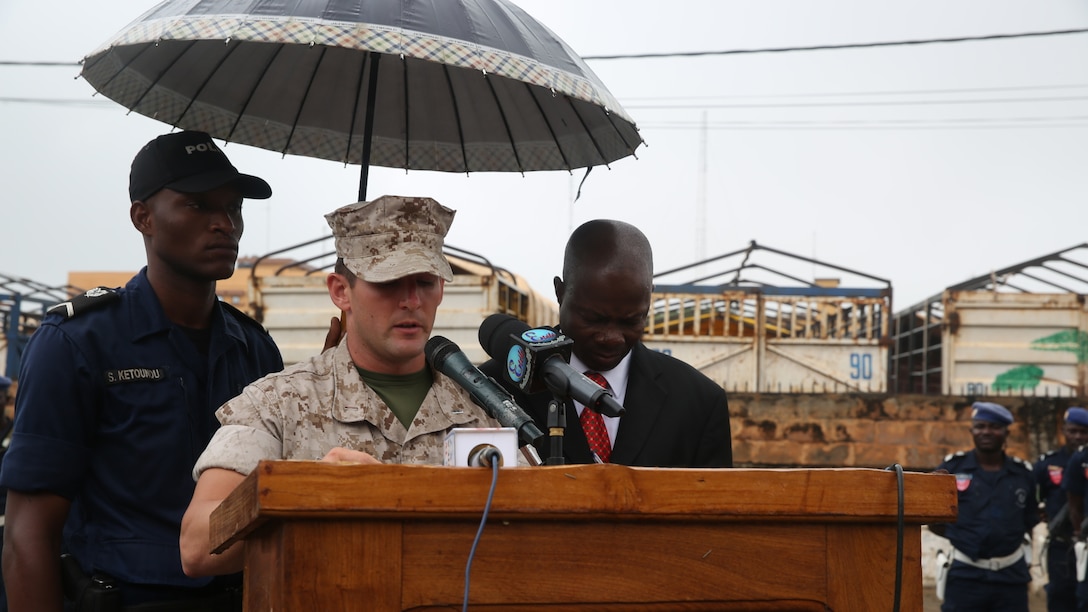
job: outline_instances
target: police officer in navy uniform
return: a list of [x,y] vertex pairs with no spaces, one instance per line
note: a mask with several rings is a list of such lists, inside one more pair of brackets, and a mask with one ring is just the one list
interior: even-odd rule
[[182,572],[179,548],[180,521],[194,490],[191,468],[218,426],[214,411],[251,381],[283,367],[281,355],[267,332],[249,317],[217,299],[215,282],[233,275],[243,228],[241,211],[244,198],[268,199],[272,191],[264,179],[239,173],[206,133],[185,131],[160,136],[143,147],[133,160],[130,176],[130,220],[143,239],[148,264],[121,289],[96,289],[52,308],[32,336],[23,356],[13,438],[0,473],[0,485],[9,488],[3,570],[12,609],[39,612],[62,610],[62,581],[70,610],[240,610],[239,576],[191,579]]
[[[1075,549],[1079,545],[1083,547],[1086,534],[1084,530],[1085,514],[1085,496],[1088,492],[1088,443],[1078,448],[1071,457],[1063,473],[1062,488],[1066,494],[1068,517]],[[1077,580],[1075,589],[1076,597],[1076,611],[1081,612],[1088,612],[1088,581]]]
[[1005,453],[1004,448],[1013,416],[1004,406],[988,402],[977,402],[972,405],[971,428],[974,450],[948,455],[936,471],[955,475],[959,507],[956,523],[929,526],[932,531],[949,539],[953,547],[942,612],[1028,612],[1029,563],[1025,554],[1031,542],[1025,539],[1039,520],[1035,497],[1035,488],[1030,464]]
[[1048,583],[1046,587],[1048,612],[1073,612],[1076,608],[1076,585],[1072,529],[1068,517],[1067,494],[1062,485],[1064,471],[1077,448],[1088,442],[1088,411],[1081,407],[1071,407],[1064,412],[1062,433],[1066,444],[1040,456],[1034,465],[1033,474],[1037,487],[1038,498],[1043,507],[1043,519],[1048,522],[1048,533],[1045,548],[1045,554]]
[[[10,400],[10,390],[13,383],[12,379],[6,376],[0,375],[0,466],[2,466],[3,457],[9,444],[13,426],[13,421],[7,416],[7,405]],[[4,521],[4,506],[6,502],[6,489],[0,487],[0,547],[2,549]],[[6,612],[8,608],[6,595],[2,579],[0,579],[0,612]]]

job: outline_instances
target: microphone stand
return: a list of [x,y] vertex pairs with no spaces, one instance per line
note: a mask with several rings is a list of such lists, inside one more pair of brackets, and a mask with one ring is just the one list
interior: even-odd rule
[[549,432],[550,453],[545,465],[562,465],[566,463],[563,452],[563,438],[566,425],[566,401],[554,394],[548,405],[548,420],[547,424]]

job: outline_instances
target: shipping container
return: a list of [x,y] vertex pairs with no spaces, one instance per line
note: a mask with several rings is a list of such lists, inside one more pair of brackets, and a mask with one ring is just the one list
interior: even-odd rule
[[1088,354],[1088,316],[1085,305],[1088,282],[1088,242],[1012,266],[957,284],[918,304],[897,313],[894,318],[890,387],[893,392],[976,396],[1013,395],[1055,397],[1085,396],[1086,390],[1086,358]]
[[[753,241],[748,248],[656,274],[653,303],[644,341],[650,348],[670,354],[692,365],[730,391],[781,393],[818,392],[884,392],[886,388],[892,288],[887,280],[836,265],[759,245]],[[800,268],[850,277],[852,286],[841,286],[842,279],[823,275],[808,281],[787,267]],[[671,285],[661,281],[677,277],[681,272],[696,275],[696,279]],[[778,263],[774,269],[757,258],[770,257]],[[793,286],[781,285],[783,278]],[[713,281],[728,276],[721,284]]]

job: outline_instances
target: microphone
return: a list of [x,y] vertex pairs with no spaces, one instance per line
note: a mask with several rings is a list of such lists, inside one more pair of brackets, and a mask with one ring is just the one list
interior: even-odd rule
[[509,315],[495,314],[488,316],[479,329],[479,342],[490,357],[506,364],[505,371],[508,379],[520,389],[531,394],[547,389],[563,399],[573,399],[606,416],[622,416],[626,411],[610,393],[569,365],[573,341],[565,336],[549,328],[530,328],[526,323]]
[[513,427],[525,444],[531,444],[544,435],[531,418],[513,400],[512,396],[496,382],[477,369],[455,343],[441,336],[434,336],[427,341],[425,348],[425,356],[427,363],[450,378],[469,393],[473,401],[481,407],[493,418],[505,427]]

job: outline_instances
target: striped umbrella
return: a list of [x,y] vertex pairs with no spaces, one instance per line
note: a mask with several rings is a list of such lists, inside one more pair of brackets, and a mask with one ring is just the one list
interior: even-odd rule
[[131,110],[179,128],[206,131],[216,138],[279,152],[362,165],[359,200],[365,200],[368,166],[452,172],[566,170],[604,165],[633,154],[642,141],[635,124],[595,74],[557,35],[507,0],[170,0],[149,10],[84,59],[81,75],[100,93]]

